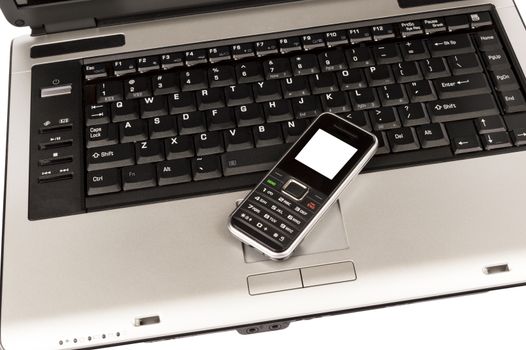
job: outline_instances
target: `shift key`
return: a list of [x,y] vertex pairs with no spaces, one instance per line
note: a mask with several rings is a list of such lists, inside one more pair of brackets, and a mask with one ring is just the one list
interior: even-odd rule
[[135,164],[135,151],[134,144],[130,143],[123,144],[119,144],[89,149],[87,153],[87,170],[90,171],[111,168],[121,167]]
[[430,117],[433,122],[447,122],[482,117],[486,117],[500,114],[498,107],[493,96],[489,94],[484,94],[482,95],[478,95],[444,99],[428,103],[427,102],[427,107]]

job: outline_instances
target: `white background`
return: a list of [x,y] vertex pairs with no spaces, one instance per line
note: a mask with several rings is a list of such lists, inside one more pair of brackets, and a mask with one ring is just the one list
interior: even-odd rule
[[[274,347],[282,349],[289,347],[295,349],[328,349],[402,349],[406,350],[493,349],[526,349],[526,287],[522,287],[476,295],[401,306],[293,323],[288,329],[282,331],[244,336],[239,335],[235,332],[223,332],[149,344],[146,343],[117,348],[124,350],[211,349],[219,348],[240,349],[270,349]],[[0,180],[2,192],[4,180],[5,133],[7,109],[9,57],[10,40],[16,36],[28,34],[28,30],[14,28],[4,19],[0,18]],[[526,14],[526,0],[516,0],[525,16]],[[12,119],[18,118],[13,114]]]

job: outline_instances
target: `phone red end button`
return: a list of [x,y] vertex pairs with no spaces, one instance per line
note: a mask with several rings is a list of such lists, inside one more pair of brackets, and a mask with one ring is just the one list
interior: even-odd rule
[[308,191],[308,187],[292,179],[285,184],[285,185],[282,190],[285,193],[297,200],[300,200],[304,198]]

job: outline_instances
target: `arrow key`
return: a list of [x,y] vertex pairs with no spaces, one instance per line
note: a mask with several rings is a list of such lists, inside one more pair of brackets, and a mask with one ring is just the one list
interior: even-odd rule
[[486,150],[490,150],[504,148],[511,147],[512,145],[510,138],[507,132],[498,132],[494,133],[490,133],[483,135],[482,140],[483,145]]
[[466,153],[470,153],[475,152],[482,151],[482,147],[479,140],[478,136],[473,135],[471,136],[464,136],[453,139],[452,145],[453,149],[455,155]]
[[492,116],[488,117],[482,117],[475,120],[475,122],[477,129],[480,134],[486,134],[490,133],[506,131],[506,128],[502,119],[500,116]]
[[523,129],[517,129],[510,133],[514,144],[516,146],[521,146],[526,145],[526,128],[521,128]]

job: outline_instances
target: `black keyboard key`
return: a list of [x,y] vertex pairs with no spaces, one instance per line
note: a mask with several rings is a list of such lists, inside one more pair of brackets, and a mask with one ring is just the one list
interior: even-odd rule
[[432,57],[440,57],[463,54],[476,52],[471,39],[468,34],[457,34],[443,37],[430,39],[428,43],[430,54],[431,52]]
[[511,68],[511,65],[508,59],[506,54],[503,49],[499,49],[494,51],[489,51],[482,54],[483,60],[486,66],[490,70],[501,70]]
[[522,146],[526,145],[526,129],[522,129],[513,130],[511,133],[511,135],[512,139],[515,146]]
[[396,106],[409,103],[407,95],[403,85],[397,84],[388,85],[378,88],[381,104],[384,106]]
[[408,22],[404,22],[400,23],[400,31],[403,38],[406,38],[418,35],[420,35],[424,34],[424,29],[421,21],[406,21]]
[[166,70],[171,69],[176,67],[180,67],[184,66],[184,61],[183,54],[184,53],[181,52],[177,53],[173,53],[163,54],[161,57],[161,65],[162,69]]
[[423,72],[426,79],[430,80],[445,77],[447,77],[451,75],[448,67],[446,61],[442,58],[431,58],[420,62],[421,68]]
[[420,145],[416,136],[415,130],[412,128],[397,128],[399,129],[390,130],[386,132],[387,137],[389,141],[393,153],[395,153],[416,150],[420,148]]
[[367,88],[363,89],[359,89],[349,92],[353,109],[353,110],[357,111],[361,110],[377,108],[380,107],[380,103],[376,89],[372,88]]
[[161,161],[165,159],[164,150],[164,146],[161,141],[156,139],[157,140],[148,140],[135,143],[136,151],[136,163],[139,164],[157,162]]
[[381,45],[373,47],[374,56],[377,63],[381,65],[386,64],[390,64],[397,63],[402,61],[402,56],[399,49],[397,44],[387,44],[385,45]]
[[438,79],[434,81],[435,90],[441,99],[482,94],[491,93],[491,89],[485,75],[480,73],[450,77]]
[[492,95],[487,94],[485,95],[480,95],[461,97],[446,99],[428,103],[427,107],[430,117],[433,122],[446,122],[474,118],[484,116],[498,115],[499,111],[498,107]]
[[226,152],[248,149],[254,147],[254,143],[252,133],[250,128],[239,128],[226,130],[224,132],[225,146]]
[[197,105],[198,110],[208,110],[214,108],[220,108],[225,106],[225,99],[224,90],[220,88],[212,88],[208,89],[204,89],[196,93]]
[[233,45],[231,49],[232,51],[232,56],[234,60],[238,60],[253,57],[255,56],[255,51],[254,47],[252,43],[245,43],[241,44]]
[[88,65],[84,66],[84,72],[86,80],[91,80],[99,78],[104,78],[108,76],[108,74],[105,63],[98,63],[96,64]]
[[170,114],[174,115],[177,114],[191,112],[197,110],[196,105],[195,97],[193,92],[181,92],[170,95],[168,99],[169,109]]
[[168,107],[167,98],[164,96],[155,96],[147,97],[140,100],[140,110],[141,118],[149,118],[168,115]]
[[431,19],[424,19],[423,22],[425,33],[429,35],[437,33],[446,32],[447,30],[447,25],[444,19],[442,18],[433,18]]
[[88,172],[86,177],[87,179],[87,192],[88,196],[110,193],[119,192],[121,189],[121,175],[119,169],[106,169],[96,171]]
[[348,44],[349,42],[346,32],[344,30],[340,30],[338,31],[333,31],[325,33],[325,37],[326,43],[328,47],[333,47]]
[[475,135],[471,136],[465,136],[452,139],[452,144],[453,150],[456,155],[460,154],[477,152],[482,151],[482,147],[479,140],[478,136]]
[[280,82],[275,80],[270,80],[268,81],[263,81],[253,84],[254,97],[256,102],[264,102],[279,99],[283,98],[282,97]]
[[518,114],[513,114],[505,115],[504,118],[505,122],[507,126],[508,130],[519,130],[526,129],[526,113],[516,113]]
[[87,148],[91,148],[116,144],[118,143],[118,132],[116,124],[104,124],[102,125],[97,125],[89,126],[86,130],[86,144]]
[[110,119],[110,115],[109,108],[107,104],[99,104],[95,105],[90,105],[86,106],[85,110],[86,126],[95,125],[109,123]]
[[172,159],[176,159],[192,157],[195,155],[194,145],[192,136],[188,135],[181,135],[168,138],[164,140],[165,150],[166,159],[170,160]]
[[156,165],[157,169],[157,177],[158,185],[161,186],[190,182],[192,179],[192,174],[190,165],[190,161],[186,159],[180,159],[176,160],[172,160],[161,162]]
[[227,107],[222,108],[209,110],[205,112],[209,131],[222,130],[236,127],[236,122],[234,112],[231,108]]
[[235,106],[253,103],[254,99],[252,89],[249,84],[241,84],[237,85],[232,85],[225,88],[226,106]]
[[288,148],[289,144],[281,144],[273,146],[225,153],[221,155],[221,161],[223,168],[224,176],[230,176],[258,172],[270,170],[281,157]]
[[428,52],[427,48],[422,40],[412,40],[401,44],[401,50],[403,57],[405,61],[415,61],[429,58],[430,56],[429,52]]
[[370,112],[372,126],[375,131],[382,131],[391,129],[400,128],[401,125],[396,109],[392,107],[381,108],[375,109]]
[[283,94],[285,98],[290,98],[303,96],[310,95],[310,90],[307,78],[304,76],[296,76],[292,77],[282,80],[281,82]]
[[404,83],[421,80],[423,79],[423,77],[418,64],[415,62],[403,62],[393,65],[394,74],[398,83]]
[[192,159],[192,169],[193,177],[194,181],[198,181],[222,177],[222,168],[220,158],[218,155],[209,155],[211,156],[200,157]]
[[452,16],[446,17],[446,21],[447,27],[449,32],[453,32],[463,30],[469,29],[470,27],[470,23],[468,17],[465,15],[456,15]]
[[136,73],[137,69],[137,65],[135,60],[133,59],[125,59],[127,60],[122,60],[114,61],[113,63],[113,67],[114,75],[117,76],[123,76],[123,75]]
[[484,52],[488,51],[492,51],[503,48],[498,35],[494,29],[486,31],[475,33],[475,39],[477,43],[480,50]]
[[112,168],[121,167],[134,164],[135,162],[135,151],[133,143],[126,143],[124,144],[119,144],[88,149],[86,157],[87,161],[87,169],[88,171]]
[[368,131],[372,131],[372,127],[369,119],[369,115],[367,111],[354,111],[349,113],[341,115],[343,117],[350,121],[352,123],[359,127]]
[[137,63],[138,71],[141,73],[145,73],[151,71],[160,69],[160,64],[159,57],[155,56],[147,56],[149,57],[144,57],[138,58]]
[[378,141],[378,147],[376,153],[376,155],[388,154],[390,151],[389,143],[386,136],[385,132],[375,131],[373,131],[373,134],[377,137]]
[[511,91],[501,92],[498,93],[500,100],[503,105],[505,113],[513,113],[522,112],[526,111],[526,101],[523,94],[519,89],[515,91]]
[[123,190],[126,191],[144,188],[153,187],[157,185],[156,178],[157,178],[155,166],[152,164],[141,164],[143,165],[138,165],[126,167],[122,168],[122,174]]
[[284,135],[285,143],[292,143],[296,141],[303,133],[306,129],[308,125],[306,120],[302,119],[297,120],[289,121],[282,123],[283,135]]
[[409,97],[412,102],[424,102],[433,101],[437,99],[437,97],[431,81],[423,80],[421,81],[417,81],[406,85]]
[[148,131],[147,122],[144,120],[132,120],[124,122],[119,124],[119,128],[120,140],[121,143],[134,142],[145,140],[148,138]]
[[345,91],[366,88],[368,85],[367,80],[364,73],[362,69],[354,69],[352,70],[344,70],[336,73],[337,77],[341,90]]
[[445,146],[449,145],[449,139],[443,124],[435,123],[420,126],[416,128],[416,132],[418,136],[422,148],[431,148]]
[[445,125],[450,139],[459,138],[466,136],[474,136],[478,135],[477,131],[474,124],[473,120],[465,120],[461,121],[450,122]]
[[208,69],[209,84],[211,88],[218,87],[222,87],[236,84],[236,77],[234,68],[232,66],[228,66],[219,66],[213,67]]
[[112,121],[114,122],[118,122],[131,120],[139,118],[139,105],[136,100],[123,100],[125,101],[120,101],[112,103],[111,107]]
[[200,64],[204,64],[208,62],[206,50],[204,49],[199,49],[195,50],[187,51],[185,53],[185,63],[187,67],[195,66],[196,65]]
[[197,156],[201,156],[206,155],[215,154],[224,152],[224,144],[222,134],[218,132],[212,131],[214,132],[203,133],[194,135],[194,142]]
[[318,59],[320,63],[322,73],[323,72],[327,72],[340,71],[348,68],[348,67],[344,53],[340,50],[331,50],[318,55]]
[[237,123],[239,127],[257,125],[265,122],[265,117],[262,108],[260,104],[252,103],[254,104],[243,105],[235,108],[235,115]]
[[357,47],[355,48],[349,49],[345,51],[348,63],[349,63],[349,67],[353,69],[357,68],[361,68],[368,67],[375,65],[375,61],[373,55],[371,51],[368,47]]
[[308,95],[310,96],[305,96],[298,98],[292,100],[292,105],[294,112],[296,118],[312,118],[317,116],[322,113],[322,109],[319,96],[313,95]]
[[495,132],[493,133],[488,133],[481,136],[484,149],[491,150],[503,148],[512,147],[512,142],[507,132]]
[[283,143],[283,138],[281,129],[280,124],[276,123],[272,123],[274,124],[270,124],[255,126],[253,127],[253,131],[255,143],[256,147],[264,147]]
[[123,99],[123,87],[122,82],[118,81],[111,81],[98,84],[96,90],[97,103],[106,103],[111,102],[118,101]]
[[263,68],[265,75],[265,79],[269,80],[274,79],[281,79],[286,78],[292,76],[291,66],[289,60],[286,58],[277,58],[273,59],[267,60],[263,62]]
[[291,59],[292,70],[295,76],[302,75],[307,75],[319,73],[320,69],[318,63],[317,56],[313,54],[306,54],[302,55],[296,56]]
[[387,24],[385,25],[381,25],[373,26],[372,29],[373,38],[375,41],[379,41],[387,39],[391,39],[396,37],[396,35],[394,27],[392,24]]
[[263,40],[265,41],[260,41],[256,42],[256,54],[258,57],[262,57],[270,55],[277,54],[278,52],[278,42],[275,40]]
[[303,47],[305,51],[313,50],[313,49],[325,47],[325,42],[324,35],[320,33],[317,34],[305,35],[301,37]]
[[336,113],[343,113],[351,111],[351,104],[347,93],[339,91],[327,93],[320,96],[323,109],[327,112]]
[[352,45],[356,45],[362,43],[369,42],[373,40],[372,34],[369,28],[363,27],[365,28],[358,28],[350,29],[348,32],[350,42]]
[[210,63],[214,64],[216,63],[230,60],[231,58],[230,48],[226,46],[221,46],[223,47],[210,48],[208,51],[208,56]]
[[474,13],[470,15],[470,18],[471,28],[476,29],[483,27],[489,26],[493,25],[493,20],[492,22],[491,16],[489,12],[480,12],[478,13]]
[[206,121],[203,112],[196,111],[194,112],[184,113],[177,116],[177,124],[180,135],[185,135],[192,134],[201,133],[206,131]]
[[321,73],[312,75],[309,78],[311,89],[313,94],[320,94],[332,92],[339,90],[338,86],[338,82],[334,73],[329,72],[325,73]]
[[263,71],[260,62],[246,62],[237,64],[235,69],[239,84],[248,83],[260,81],[264,79]]
[[208,87],[208,79],[206,70],[196,69],[192,70],[187,70],[180,73],[180,78],[182,87],[182,91],[191,91],[205,89]]
[[428,124],[430,121],[426,110],[423,105],[424,104],[418,103],[414,103],[398,107],[398,113],[403,126],[407,127],[425,124]]
[[290,37],[288,38],[284,38],[279,40],[279,50],[282,54],[286,54],[292,52],[302,51],[302,46],[301,41],[299,37]]
[[292,120],[294,116],[293,113],[292,107],[289,100],[277,100],[275,101],[270,101],[263,104],[263,106],[266,117],[267,122],[271,123],[274,122]]
[[176,119],[171,116],[167,116],[163,117],[158,117],[152,118],[148,120],[148,126],[150,139],[154,139],[170,137],[177,135],[177,126]]
[[519,90],[520,86],[516,77],[512,69],[506,69],[505,70],[501,70],[489,72],[492,81],[498,91],[504,91]]
[[152,90],[151,79],[146,77],[137,77],[139,78],[134,78],[126,80],[124,84],[125,84],[125,95],[126,99],[134,99],[148,97],[152,95]]
[[483,69],[477,54],[473,53],[467,53],[469,54],[455,55],[447,58],[448,64],[452,71],[453,75],[459,75],[479,73],[483,72]]
[[479,133],[482,134],[506,131],[505,124],[500,116],[490,116],[488,117],[483,117],[475,119],[475,124]]
[[394,73],[389,65],[382,65],[380,66],[373,66],[365,69],[366,75],[369,82],[370,86],[379,86],[393,84],[395,83]]
[[174,93],[180,91],[179,81],[176,75],[172,73],[167,73],[158,75],[152,77],[153,93],[155,95],[164,95]]

